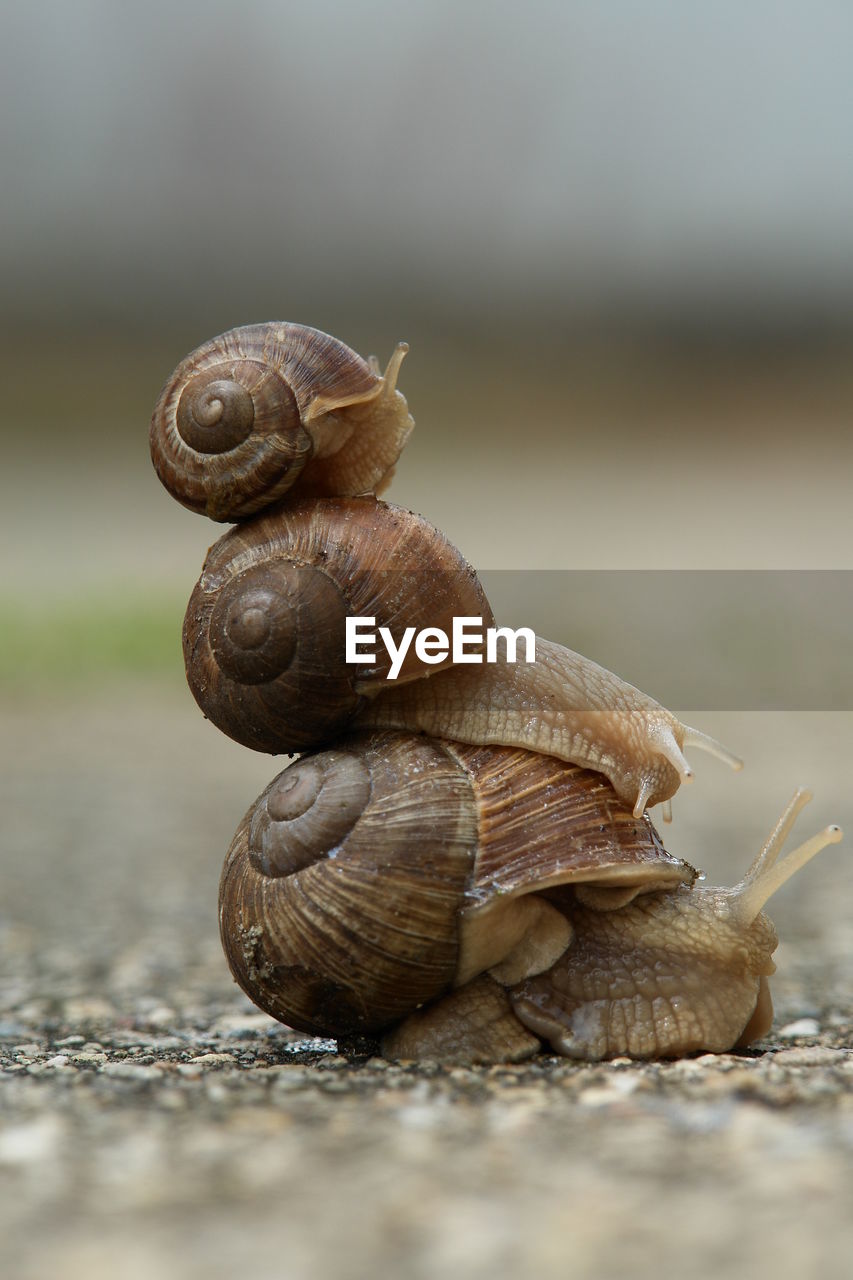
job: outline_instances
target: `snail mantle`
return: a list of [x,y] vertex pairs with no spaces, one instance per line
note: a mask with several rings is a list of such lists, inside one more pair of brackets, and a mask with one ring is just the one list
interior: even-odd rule
[[694,777],[685,750],[702,748],[737,769],[741,762],[720,744],[595,662],[529,631],[499,627],[475,571],[442,533],[421,516],[380,500],[414,424],[396,382],[407,347],[399,343],[385,370],[319,330],[287,321],[232,329],[184,358],[162,389],[150,426],[151,459],[163,484],[183,506],[234,526],[211,547],[185,613],[183,643],[188,684],[205,717],[237,742],[259,751],[302,755],[275,778],[245,814],[227,854],[220,885],[220,934],[234,978],[260,1007],[292,1027],[334,1038],[374,1037],[389,1057],[466,1062],[521,1061],[545,1048],[577,1059],[671,1056],[743,1046],[767,1033],[773,1017],[769,986],[777,935],[761,908],[781,884],[842,832],[831,825],[783,857],[780,853],[809,794],[799,789],[741,881],[733,888],[705,888],[691,864],[668,853],[647,811],[658,804],[666,821],[678,787]]

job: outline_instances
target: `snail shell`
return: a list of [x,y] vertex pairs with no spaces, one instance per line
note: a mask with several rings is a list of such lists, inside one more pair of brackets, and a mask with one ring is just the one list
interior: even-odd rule
[[[205,716],[236,741],[265,752],[300,751],[331,741],[386,682],[391,660],[385,647],[377,645],[375,663],[356,666],[345,662],[345,622],[347,615],[374,617],[398,642],[406,627],[451,629],[453,615],[481,616],[489,626],[491,611],[477,577],[462,556],[436,528],[420,517],[370,498],[299,502],[234,528],[212,547],[188,606],[184,627],[184,654],[189,685]],[[395,683],[406,683],[438,668],[423,665],[410,647]]]
[[471,747],[388,731],[354,735],[328,751],[302,758],[275,779],[245,816],[227,856],[220,885],[220,925],[223,945],[236,981],[262,1009],[289,1025],[314,1034],[340,1036],[380,1031],[488,970],[508,984],[548,969],[566,948],[571,934],[564,916],[539,894],[556,886],[585,883],[629,898],[642,889],[692,882],[694,869],[669,855],[648,818],[635,819],[601,776],[535,753],[505,748]]
[[163,484],[180,503],[217,521],[242,520],[289,494],[325,496],[380,492],[386,487],[413,424],[403,397],[396,389],[396,378],[407,347],[399,345],[384,375],[340,341],[313,328],[280,321],[236,328],[203,344],[181,362],[162,390],[152,418],[150,438],[152,461]]

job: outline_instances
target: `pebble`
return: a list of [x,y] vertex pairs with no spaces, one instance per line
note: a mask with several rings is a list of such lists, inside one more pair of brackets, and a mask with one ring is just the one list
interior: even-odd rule
[[804,1036],[817,1036],[820,1032],[820,1025],[816,1019],[809,1017],[804,1017],[782,1027],[776,1034],[781,1038],[794,1038]]
[[246,1038],[273,1033],[278,1030],[287,1033],[280,1023],[262,1013],[242,1013],[221,1016],[211,1026],[210,1030],[212,1035],[237,1038]]
[[75,1024],[97,1023],[108,1022],[115,1018],[115,1009],[111,1003],[98,997],[86,997],[69,999],[64,1002],[64,1018],[66,1023]]
[[44,1115],[30,1121],[11,1126],[0,1133],[0,1165],[10,1166],[33,1163],[51,1158],[60,1136],[60,1124],[54,1116]]
[[138,1064],[124,1061],[122,1062],[106,1062],[101,1068],[101,1072],[108,1076],[121,1079],[129,1079],[141,1081],[150,1081],[162,1079],[162,1072],[153,1066]]
[[789,1066],[846,1066],[853,1058],[849,1050],[818,1046],[784,1049],[776,1052],[773,1056],[773,1063]]
[[615,1087],[615,1077],[613,1082],[605,1085],[588,1087],[580,1092],[577,1100],[582,1106],[593,1107],[610,1106],[624,1101],[625,1097],[632,1092],[636,1087],[627,1090]]
[[316,1080],[312,1073],[305,1069],[293,1067],[282,1067],[274,1069],[275,1073],[273,1086],[276,1090],[287,1091],[304,1088],[308,1084]]

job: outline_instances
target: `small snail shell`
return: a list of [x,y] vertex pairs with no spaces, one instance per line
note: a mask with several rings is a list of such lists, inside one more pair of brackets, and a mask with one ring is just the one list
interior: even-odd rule
[[[475,572],[436,528],[418,516],[369,498],[298,502],[233,529],[211,548],[188,607],[184,625],[184,652],[189,685],[204,714],[230,737],[257,750],[294,753],[329,741],[347,725],[376,690],[385,686],[390,664],[386,648],[377,645],[375,663],[356,666],[345,662],[345,620],[348,615],[376,617],[376,626],[387,626],[398,643],[404,628],[435,626],[451,630],[453,615],[482,616],[488,626],[493,618]],[[403,683],[437,669],[422,664],[411,647],[396,680]]]
[[312,328],[283,322],[238,327],[202,345],[182,361],[163,388],[152,418],[150,437],[152,459],[163,485],[181,504],[221,522],[244,519],[288,494],[347,495],[383,491],[413,425],[403,396],[396,390],[396,378],[407,347],[399,345],[384,375],[338,340]]
[[560,1053],[579,1058],[671,1056],[701,1049],[724,1050],[765,1034],[772,1014],[767,983],[777,936],[760,908],[777,887],[825,845],[841,838],[839,828],[828,828],[778,863],[779,851],[808,795],[796,796],[742,882],[731,889],[696,888],[694,868],[668,854],[648,818],[635,819],[601,776],[537,754],[502,748],[478,748],[387,732],[355,735],[328,751],[304,758],[276,777],[243,820],[226,859],[220,886],[220,930],[233,977],[262,1009],[297,1029],[333,1037],[382,1032],[385,1055],[471,1061],[519,1060],[537,1051],[545,1038]]
[[381,1030],[490,968],[510,982],[547,969],[567,947],[570,935],[564,916],[537,893],[559,884],[588,881],[618,887],[671,886],[695,877],[691,867],[668,855],[647,817],[638,820],[618,801],[603,777],[541,755],[515,750],[470,747],[390,732],[351,736],[329,751],[303,758],[277,776],[245,817],[226,859],[220,887],[220,921],[223,944],[236,980],[260,1007],[290,1025],[316,1034],[337,1036]]

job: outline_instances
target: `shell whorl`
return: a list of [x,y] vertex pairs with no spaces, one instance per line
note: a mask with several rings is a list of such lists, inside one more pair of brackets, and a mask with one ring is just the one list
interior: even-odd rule
[[236,328],[203,344],[180,363],[161,392],[151,423],[150,444],[153,463],[164,486],[180,503],[217,521],[238,521],[249,517],[294,491],[349,494],[370,491],[386,479],[412,426],[403,398],[394,388],[398,358],[390,382],[342,342],[311,327],[275,322]]
[[289,875],[322,859],[334,851],[359,819],[370,797],[370,774],[362,759],[349,751],[330,750],[313,759],[305,759],[295,763],[274,779],[254,806],[248,833],[248,856],[255,870],[271,878]]
[[262,1009],[292,1026],[321,1036],[368,1032],[388,1025],[451,987],[458,963],[457,913],[474,856],[475,823],[469,778],[436,742],[387,732],[302,759],[278,776],[244,818],[226,858],[220,885],[220,923],[223,945],[235,979]]

